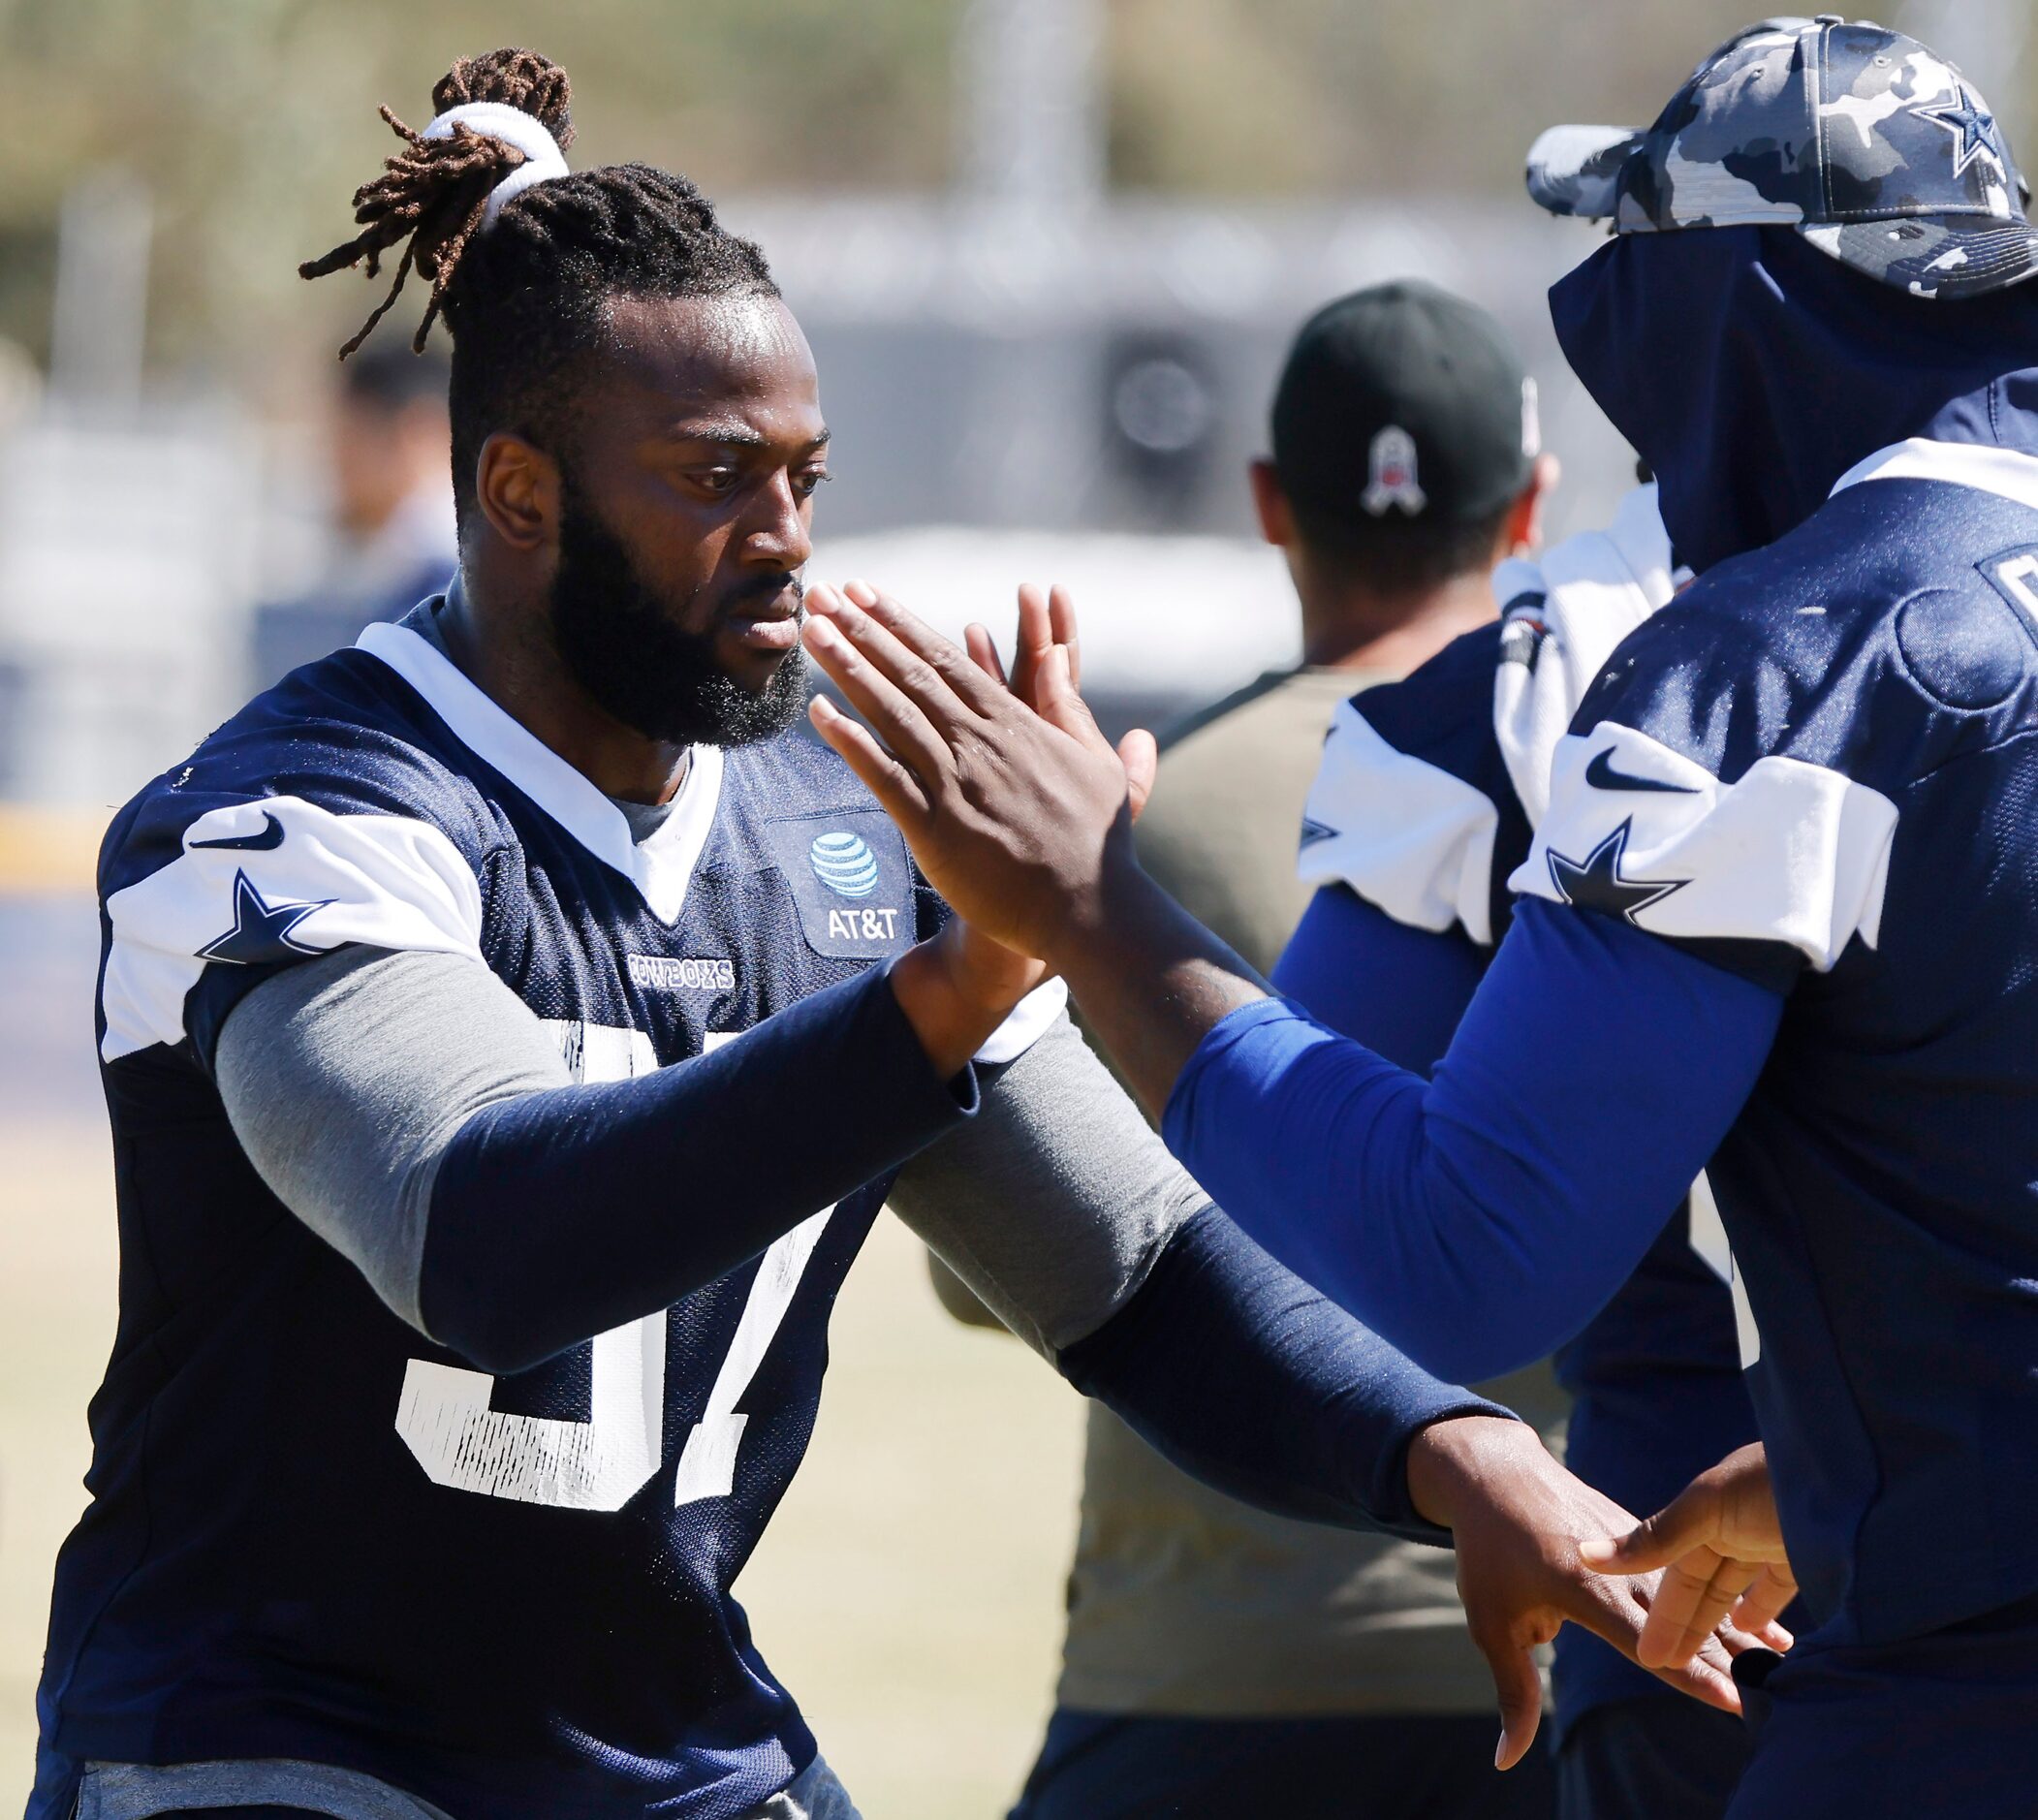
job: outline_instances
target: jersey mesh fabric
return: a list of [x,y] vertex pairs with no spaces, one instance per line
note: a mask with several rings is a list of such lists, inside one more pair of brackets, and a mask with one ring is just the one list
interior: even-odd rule
[[[364,1280],[270,1197],[237,1148],[209,1077],[210,1041],[240,994],[301,953],[275,933],[278,893],[263,894],[266,832],[228,839],[259,907],[221,896],[216,921],[239,932],[189,989],[180,1039],[120,1052],[103,1071],[113,1126],[124,1272],[120,1331],[93,1406],[92,1502],[60,1558],[40,1707],[44,1741],[34,1815],[64,1813],[81,1763],[299,1758],[370,1773],[453,1811],[546,1817],[650,1807],[693,1820],[738,1814],[782,1787],[815,1756],[807,1727],[756,1650],[730,1587],[785,1488],[812,1430],[832,1299],[883,1199],[883,1180],[844,1198],[793,1253],[772,1252],[647,1319],[509,1378],[480,1378],[384,1308]],[[939,910],[916,883],[899,838],[833,757],[799,737],[727,754],[719,805],[676,923],[661,922],[633,885],[461,742],[414,687],[358,650],[296,672],[141,793],[115,820],[101,860],[103,900],[190,860],[185,833],[203,813],[288,794],[331,817],[408,818],[438,832],[478,882],[480,956],[555,1032],[582,1078],[614,1078],[681,1059],[904,949]],[[634,1407],[643,1476],[590,1491],[585,1459]],[[853,857],[854,900],[834,890],[808,855],[824,835]],[[723,1470],[682,1476],[689,1442],[708,1427],[734,1447]],[[487,1478],[490,1447],[531,1468]],[[713,1218],[674,1183],[675,1216]],[[763,1343],[736,1368],[739,1328]]]

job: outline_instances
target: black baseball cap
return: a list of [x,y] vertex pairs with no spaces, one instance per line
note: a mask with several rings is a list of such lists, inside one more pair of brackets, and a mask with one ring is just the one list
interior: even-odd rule
[[1540,446],[1534,385],[1497,322],[1481,308],[1430,283],[1404,279],[1361,290],[1324,306],[1299,330],[1279,381],[1271,409],[1272,458],[1285,492],[1313,525],[1358,531],[1397,523],[1472,524],[1496,516],[1527,486]]

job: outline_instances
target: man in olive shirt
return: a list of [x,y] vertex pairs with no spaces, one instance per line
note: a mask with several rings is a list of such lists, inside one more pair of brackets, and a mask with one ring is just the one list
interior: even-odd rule
[[[1133,1816],[1340,1815],[1371,1820],[1530,1820],[1552,1811],[1552,1778],[1540,1753],[1503,1778],[1491,1769],[1490,1678],[1465,1631],[1448,1553],[1267,1517],[1205,1489],[1173,1468],[1101,1405],[1091,1404],[1081,1522],[1057,1710],[1014,1820],[1133,1820]],[[1497,560],[1535,542],[1539,504],[1555,467],[1537,448],[1532,388],[1493,321],[1432,286],[1382,285],[1329,305],[1300,331],[1273,400],[1271,458],[1255,462],[1250,477],[1263,530],[1287,559],[1302,611],[1303,667],[1264,677],[1178,728],[1163,747],[1158,787],[1138,830],[1142,865],[1261,971],[1270,973],[1311,894],[1296,872],[1296,835],[1334,706],[1365,687],[1400,676],[1497,612],[1489,576]],[[1554,1380],[1541,1368],[1507,1379],[1494,1394],[1547,1430],[1561,1415]]]

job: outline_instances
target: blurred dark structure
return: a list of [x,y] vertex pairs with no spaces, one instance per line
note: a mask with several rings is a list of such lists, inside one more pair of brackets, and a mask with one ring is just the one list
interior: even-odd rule
[[366,347],[340,365],[329,431],[334,546],[323,573],[310,588],[297,597],[257,607],[251,620],[251,681],[265,686],[298,666],[352,643],[368,623],[396,618],[424,597],[442,588],[457,563],[449,460],[448,363],[441,354],[415,355],[394,335]]

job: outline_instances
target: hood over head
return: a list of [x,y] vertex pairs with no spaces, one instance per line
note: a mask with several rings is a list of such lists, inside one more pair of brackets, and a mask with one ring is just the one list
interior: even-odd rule
[[1986,444],[2038,455],[2038,285],[1936,301],[1877,283],[1828,257],[1786,227],[1742,226],[1616,237],[1552,287],[1549,297],[1557,338],[1574,371],[1658,479],[1662,513],[1677,560],[1697,571],[1773,541],[1811,516],[1846,470],[1878,450],[1910,437]]

